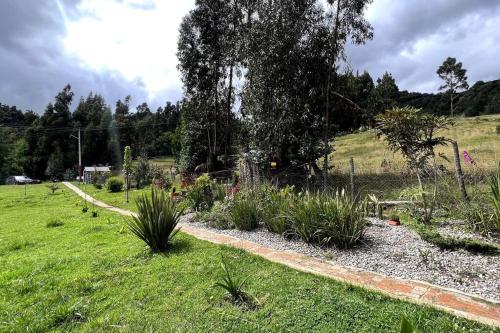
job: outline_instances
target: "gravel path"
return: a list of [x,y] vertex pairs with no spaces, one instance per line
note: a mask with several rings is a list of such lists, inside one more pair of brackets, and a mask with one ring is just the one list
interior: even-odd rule
[[340,265],[354,267],[383,274],[389,276],[424,281],[441,286],[456,289],[467,293],[474,294],[493,301],[500,302],[500,256],[475,255],[463,250],[455,251],[442,251],[430,244],[421,240],[415,232],[405,226],[395,227],[388,226],[383,220],[370,219],[371,225],[367,228],[364,243],[352,250],[325,249],[307,244],[299,240],[287,240],[279,235],[273,234],[261,227],[253,232],[244,232],[236,230],[216,230],[203,223],[194,222],[194,214],[190,214],[183,217],[183,222],[191,222],[190,225],[254,242],[278,250],[289,250],[319,258]]

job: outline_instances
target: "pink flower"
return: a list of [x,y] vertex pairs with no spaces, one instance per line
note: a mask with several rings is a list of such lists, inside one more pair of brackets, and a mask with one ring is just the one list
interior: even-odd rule
[[469,164],[474,165],[476,165],[476,162],[474,160],[466,150],[464,150],[463,153],[464,161]]

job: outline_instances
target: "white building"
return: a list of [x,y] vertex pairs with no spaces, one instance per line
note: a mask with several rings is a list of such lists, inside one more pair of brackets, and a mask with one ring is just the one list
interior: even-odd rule
[[94,166],[90,167],[85,167],[84,169],[83,176],[83,180],[85,184],[89,184],[92,183],[92,180],[95,175],[105,175],[111,172],[110,168],[106,166],[107,167],[101,166]]

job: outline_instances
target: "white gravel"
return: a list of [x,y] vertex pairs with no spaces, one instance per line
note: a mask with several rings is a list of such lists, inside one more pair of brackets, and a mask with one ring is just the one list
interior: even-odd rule
[[[453,288],[466,293],[475,294],[496,302],[500,302],[500,256],[473,254],[463,250],[455,251],[442,251],[438,248],[424,241],[412,230],[404,226],[395,227],[389,226],[385,221],[370,219],[371,224],[367,229],[363,243],[354,249],[349,250],[327,249],[307,244],[299,240],[286,240],[282,236],[268,232],[264,227],[251,232],[244,232],[236,230],[220,230],[211,228],[206,224],[198,222],[191,222],[190,225],[254,242],[278,250],[289,250],[319,258],[340,265],[354,267],[395,277],[423,281],[449,288]],[[182,222],[194,221],[194,214],[190,214],[183,217]],[[444,234],[452,233],[446,224],[442,229]]]

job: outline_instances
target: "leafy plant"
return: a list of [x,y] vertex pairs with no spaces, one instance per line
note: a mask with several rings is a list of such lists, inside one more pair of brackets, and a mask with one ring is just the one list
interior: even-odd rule
[[333,245],[340,248],[349,248],[357,244],[364,235],[366,224],[365,218],[366,214],[365,202],[359,202],[353,199],[345,191],[341,191],[332,196],[320,196],[321,206],[321,222],[317,234],[320,244],[329,245]]
[[498,164],[496,175],[492,178],[490,186],[491,190],[491,198],[493,205],[493,219],[494,224],[492,229],[495,229],[496,231],[500,231],[500,163]]
[[193,210],[198,211],[208,211],[212,208],[214,201],[213,202],[212,190],[210,186],[208,185],[195,184],[189,188],[188,193],[186,198],[189,205]]
[[392,221],[400,222],[400,217],[396,214],[392,214],[389,216],[389,220]]
[[208,223],[212,227],[222,230],[233,229],[234,227],[230,213],[231,209],[231,202],[223,201],[225,202],[216,202],[210,212],[199,212],[197,215],[197,219],[203,222]]
[[260,206],[260,215],[263,223],[270,232],[281,234],[287,234],[290,230],[290,225],[286,215],[292,199],[293,201],[293,193],[291,192],[291,188],[287,188],[279,190],[273,186],[264,186],[261,191]]
[[50,221],[46,224],[47,229],[48,228],[55,228],[63,226],[64,224],[63,222],[57,219],[54,219]]
[[138,211],[137,216],[133,216],[128,222],[128,226],[131,232],[146,243],[150,247],[153,252],[163,252],[167,250],[171,241],[179,230],[176,227],[183,212],[170,197],[164,192],[151,188],[151,196],[145,195],[140,196],[136,202]]
[[242,192],[235,196],[233,204],[231,208],[231,215],[232,221],[235,226],[238,230],[250,231],[258,227],[260,217],[258,208],[257,201],[254,195],[250,193]]
[[106,183],[106,187],[109,192],[116,193],[121,192],[123,188],[124,184],[123,180],[121,178],[115,177],[110,177]]
[[418,331],[414,326],[407,318],[403,316],[401,320],[401,333],[418,333]]
[[364,234],[366,227],[366,203],[352,199],[344,190],[333,195],[326,194],[306,195],[297,197],[289,211],[288,218],[290,221],[293,232],[303,240],[309,243],[316,243],[327,246],[332,245],[342,248],[348,248],[353,246],[361,240]]
[[55,194],[55,193],[59,188],[57,184],[52,184],[47,186],[51,192],[52,195]]
[[242,279],[233,276],[230,272],[224,260],[223,256],[221,256],[221,266],[223,270],[224,274],[221,280],[217,282],[212,286],[215,288],[220,288],[226,291],[231,299],[232,302],[238,305],[248,305],[252,304],[253,298],[247,293],[243,289],[243,287],[248,278]]
[[373,209],[373,215],[379,219],[383,219],[383,207],[381,204],[381,202],[377,196],[373,194],[369,194],[368,196],[370,204],[370,205]]

